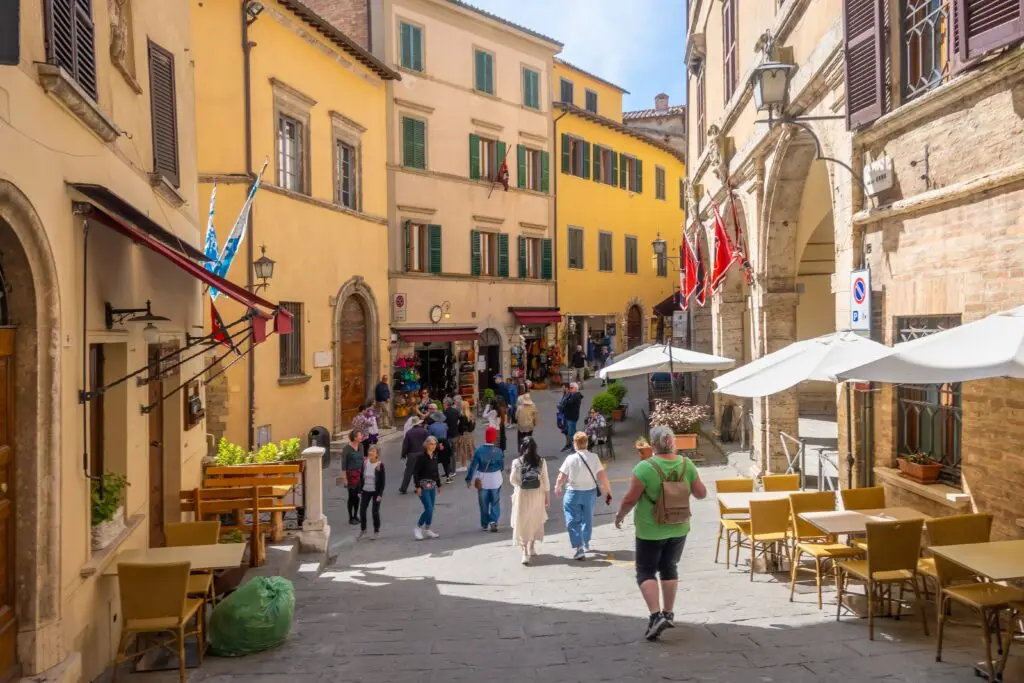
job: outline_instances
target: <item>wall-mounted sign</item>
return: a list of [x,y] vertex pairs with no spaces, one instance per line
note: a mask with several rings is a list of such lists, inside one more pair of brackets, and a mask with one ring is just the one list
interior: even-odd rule
[[396,293],[392,299],[392,318],[393,322],[406,322],[408,302],[407,296],[403,293]]
[[870,273],[868,269],[852,270],[850,284],[850,308],[851,312],[850,329],[866,335],[870,335],[871,327],[871,300]]
[[313,359],[313,364],[314,368],[329,368],[333,363],[333,356],[332,352],[328,350],[329,351],[320,351],[314,352]]
[[686,336],[687,311],[684,311],[677,310],[673,311],[672,326],[672,337],[681,339]]

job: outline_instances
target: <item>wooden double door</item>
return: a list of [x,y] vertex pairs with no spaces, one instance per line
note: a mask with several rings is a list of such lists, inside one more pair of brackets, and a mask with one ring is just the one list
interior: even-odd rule
[[13,374],[14,329],[0,327],[0,683],[16,676],[16,637],[17,629],[14,600],[15,549],[15,463],[13,445]]
[[370,355],[367,346],[367,331],[368,323],[365,308],[357,296],[350,296],[343,302],[340,320],[339,343],[340,351],[340,376],[337,383],[340,388],[341,414],[341,425],[350,425],[352,420],[358,413],[359,406],[365,402],[369,396],[369,388],[367,384],[367,365]]

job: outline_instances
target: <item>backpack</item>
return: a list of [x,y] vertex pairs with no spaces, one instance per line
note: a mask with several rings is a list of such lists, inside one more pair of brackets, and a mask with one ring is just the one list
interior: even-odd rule
[[654,504],[654,519],[657,524],[661,525],[680,524],[688,522],[691,518],[690,503],[690,488],[685,479],[685,474],[689,460],[684,458],[682,471],[678,480],[668,480],[660,466],[652,459],[648,461],[658,474],[662,483],[662,492],[656,501],[647,496]]
[[541,488],[541,473],[539,468],[527,466],[525,459],[522,462],[522,470],[520,488],[526,490],[532,490]]

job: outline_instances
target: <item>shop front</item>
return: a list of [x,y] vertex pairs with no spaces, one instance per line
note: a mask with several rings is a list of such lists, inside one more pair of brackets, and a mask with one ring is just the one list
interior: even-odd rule
[[421,390],[427,389],[432,399],[439,402],[444,398],[458,394],[473,405],[476,394],[476,373],[477,343],[481,336],[475,328],[462,327],[458,328],[397,328],[393,337],[391,378],[395,418],[402,421],[410,415],[412,406],[418,402]]
[[559,368],[562,363],[562,352],[556,341],[556,328],[561,319],[560,311],[556,308],[540,308],[510,307],[509,311],[514,315],[519,326],[509,346],[510,360],[509,379],[524,387],[527,380],[537,389],[546,388],[549,383],[557,383],[559,379]]

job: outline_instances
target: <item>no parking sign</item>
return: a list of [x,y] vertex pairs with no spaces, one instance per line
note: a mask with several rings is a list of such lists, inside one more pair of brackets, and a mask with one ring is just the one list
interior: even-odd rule
[[870,272],[866,269],[851,271],[850,291],[851,295],[850,303],[851,309],[850,329],[859,332],[870,334],[871,329],[870,284]]

